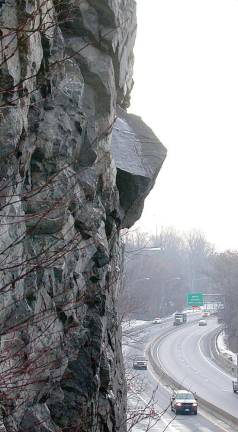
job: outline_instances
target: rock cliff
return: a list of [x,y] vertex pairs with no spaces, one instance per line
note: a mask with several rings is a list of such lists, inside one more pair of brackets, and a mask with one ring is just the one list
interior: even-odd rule
[[0,428],[1,432],[109,432],[126,430],[126,388],[121,350],[121,330],[117,318],[117,300],[119,292],[122,257],[119,229],[131,226],[141,213],[144,199],[151,189],[165,157],[165,150],[153,133],[138,117],[127,114],[133,80],[133,48],[136,32],[135,0],[0,0],[0,7],[0,216]]

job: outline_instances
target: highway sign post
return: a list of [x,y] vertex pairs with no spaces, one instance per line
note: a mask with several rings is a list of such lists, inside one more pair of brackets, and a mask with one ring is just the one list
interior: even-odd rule
[[195,292],[197,293],[188,293],[187,296],[187,305],[190,306],[203,306],[204,304],[204,297],[203,293],[199,292]]

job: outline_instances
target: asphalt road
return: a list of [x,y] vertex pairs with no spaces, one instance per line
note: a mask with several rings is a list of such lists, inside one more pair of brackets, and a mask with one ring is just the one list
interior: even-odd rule
[[[147,371],[138,371],[135,373],[131,368],[133,357],[144,352],[146,347],[151,342],[158,336],[162,334],[169,329],[173,329],[172,320],[168,320],[159,325],[148,325],[132,332],[133,336],[126,339],[127,344],[126,349],[126,362],[128,374],[133,377],[130,381],[129,399],[128,404],[130,413],[145,409],[147,405],[152,406],[156,414],[154,422],[152,417],[150,428],[150,432],[161,432],[166,430],[166,432],[235,432],[234,428],[227,425],[215,417],[204,412],[200,409],[197,416],[185,415],[179,415],[175,417],[173,412],[172,414],[169,406],[170,396],[172,391],[171,388],[161,383],[159,378],[155,375],[150,365]],[[178,339],[182,342],[177,345],[177,339],[180,334],[187,330],[188,334],[195,335],[197,328],[200,333],[199,338],[208,330],[211,331],[212,320],[208,327],[198,327],[197,323],[191,327],[194,330],[189,330],[189,326],[183,326],[177,331],[164,339],[161,345],[155,347],[156,355],[160,356],[165,368],[169,372],[173,372],[173,376],[180,379],[185,379],[185,384],[187,388],[187,364],[181,358],[181,344],[183,347],[183,336]],[[146,431],[148,424],[148,420],[142,421],[131,429],[133,432]],[[181,374],[180,368],[177,368],[176,374],[174,374],[174,361],[176,365],[176,354],[181,361],[181,367],[184,366],[184,375]],[[177,346],[178,351],[174,352],[173,344]],[[234,396],[235,399],[238,405],[238,399]],[[185,360],[188,355],[184,353]],[[171,337],[174,339],[171,345]],[[200,345],[202,345],[202,340],[199,341]],[[159,421],[158,418],[160,413],[161,417]],[[190,320],[194,320],[193,316]],[[204,354],[201,354],[202,359]]]
[[171,377],[175,378],[179,383],[183,384],[188,388],[195,392],[204,399],[222,409],[237,418],[238,425],[238,395],[233,393],[232,388],[232,376],[223,371],[219,368],[207,357],[205,340],[207,335],[217,327],[216,319],[209,319],[207,327],[199,327],[197,323],[191,326],[184,326],[178,331],[169,335],[157,345],[157,354],[163,367]]

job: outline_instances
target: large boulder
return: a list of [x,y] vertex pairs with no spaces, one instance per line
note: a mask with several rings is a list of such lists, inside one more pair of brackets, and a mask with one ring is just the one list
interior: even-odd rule
[[129,114],[118,106],[117,117],[113,130],[112,139],[112,153],[117,169],[117,175],[116,180],[120,198],[120,204],[122,211],[122,227],[130,228],[141,215],[143,208],[144,200],[152,188],[166,156],[166,150],[154,133],[143,121],[139,116]]

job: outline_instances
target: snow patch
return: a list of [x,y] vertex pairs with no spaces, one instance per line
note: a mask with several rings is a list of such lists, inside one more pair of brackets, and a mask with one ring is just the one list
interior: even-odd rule
[[142,326],[149,323],[151,321],[135,320],[128,320],[130,321],[126,321],[122,323],[122,330],[124,331],[126,330],[135,328],[139,326]]
[[223,330],[218,336],[217,339],[217,347],[219,352],[230,360],[231,360],[234,365],[237,365],[237,355],[233,352],[229,350],[228,349],[226,344],[225,333]]

